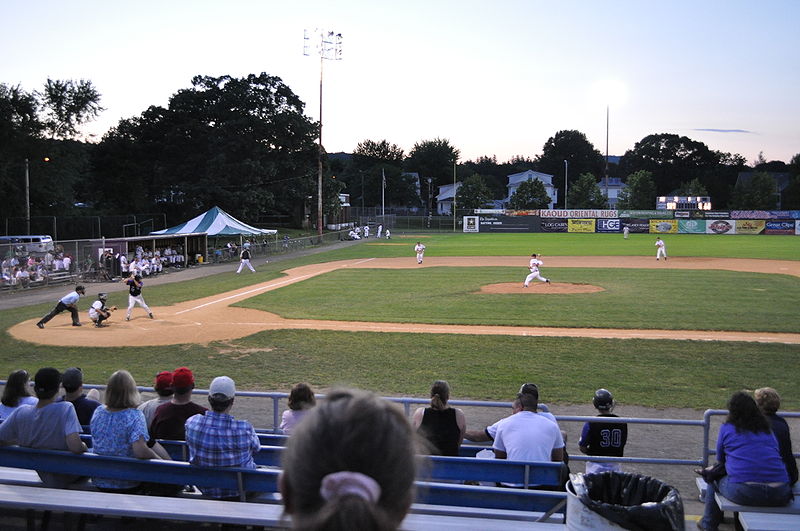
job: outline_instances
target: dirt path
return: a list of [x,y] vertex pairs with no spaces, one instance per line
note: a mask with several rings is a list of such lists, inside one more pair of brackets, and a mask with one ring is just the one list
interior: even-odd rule
[[[124,322],[122,310],[115,314],[107,328],[99,329],[89,326],[71,327],[68,313],[60,314],[42,330],[35,327],[35,319],[16,324],[8,330],[17,339],[39,344],[73,346],[117,346],[122,344],[163,345],[194,343],[205,344],[213,341],[237,339],[265,330],[288,329],[389,332],[575,337],[670,339],[758,342],[800,344],[800,334],[755,332],[679,330],[653,330],[496,326],[436,325],[427,324],[285,319],[269,312],[229,306],[234,303],[262,293],[343,268],[382,268],[405,269],[442,266],[461,267],[502,266],[523,268],[526,261],[516,257],[428,257],[421,267],[411,258],[357,259],[308,265],[286,270],[284,277],[221,294],[164,307],[154,307],[155,320],[148,319],[141,308],[135,308],[133,321]],[[547,267],[709,269],[782,274],[787,274],[800,277],[800,262],[771,260],[701,258],[676,258],[658,262],[649,257],[546,257]],[[595,286],[554,282],[550,284],[533,283],[529,289],[522,289],[521,284],[497,284],[483,287],[496,293],[515,293],[543,295],[550,293],[574,293],[600,290]]]

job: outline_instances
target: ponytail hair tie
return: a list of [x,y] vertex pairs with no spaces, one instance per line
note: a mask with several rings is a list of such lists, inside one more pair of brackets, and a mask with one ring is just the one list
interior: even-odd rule
[[377,502],[380,497],[381,489],[379,485],[373,478],[359,472],[341,471],[326,475],[322,480],[320,488],[320,495],[325,500],[337,499],[347,495],[354,495],[360,497],[373,503]]

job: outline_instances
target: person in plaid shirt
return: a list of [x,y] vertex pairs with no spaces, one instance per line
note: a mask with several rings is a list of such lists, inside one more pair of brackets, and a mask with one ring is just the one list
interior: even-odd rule
[[[257,468],[253,458],[260,448],[260,442],[252,425],[244,420],[236,420],[230,413],[234,402],[235,384],[233,380],[225,375],[214,379],[209,388],[208,400],[212,409],[204,414],[198,414],[191,417],[185,423],[186,440],[189,451],[189,461],[194,465],[210,467],[234,467]],[[239,500],[239,492],[235,490],[205,487],[201,489],[204,495],[225,500]]]

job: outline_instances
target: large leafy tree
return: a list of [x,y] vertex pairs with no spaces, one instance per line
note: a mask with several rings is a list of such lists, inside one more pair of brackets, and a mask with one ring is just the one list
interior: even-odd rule
[[681,182],[688,182],[695,178],[702,179],[714,171],[720,161],[720,154],[709,149],[704,143],[693,140],[687,137],[674,134],[652,134],[637,142],[633,148],[625,153],[620,162],[620,171],[624,174],[630,174],[640,170],[648,171],[652,174],[658,195],[668,195],[677,189]]
[[104,110],[100,105],[100,94],[89,80],[53,80],[48,78],[43,89],[39,94],[44,110],[44,126],[51,138],[72,138],[77,134],[79,126],[94,119]]
[[466,178],[456,193],[456,209],[472,209],[481,208],[491,201],[492,197],[491,192],[485,182],[483,177],[477,174],[474,174]]
[[538,180],[531,179],[520,183],[515,192],[511,197],[509,203],[509,208],[516,210],[537,209],[545,209],[549,207],[551,200],[542,182]]
[[604,175],[604,156],[589,142],[584,133],[576,130],[561,130],[547,140],[542,149],[542,153],[536,160],[535,166],[538,171],[555,176],[553,182],[561,191],[560,196],[564,198],[564,170],[568,168],[569,189],[573,186],[573,182],[577,181],[579,176],[585,173],[590,173],[594,175]]
[[570,208],[587,209],[599,209],[606,208],[608,204],[606,198],[603,194],[594,176],[590,173],[584,173],[578,177],[576,181],[570,188],[568,192],[568,204]]
[[[168,108],[150,107],[141,116],[123,120],[103,138],[95,158],[98,198],[116,211],[135,211],[141,208],[140,204],[152,205],[177,217],[184,217],[215,205],[245,219],[254,220],[261,214],[272,212],[299,214],[309,195],[315,195],[318,148],[315,143],[317,128],[303,113],[303,103],[280,78],[264,73],[241,78],[200,76],[193,78],[191,87],[179,91],[171,97]],[[327,185],[324,190],[331,195],[334,189]]]
[[402,169],[404,154],[402,149],[386,140],[375,141],[367,139],[359,143],[353,152],[352,157],[342,173],[342,179],[346,184],[346,190],[350,193],[352,205],[371,207],[379,206],[383,200],[384,204],[407,205],[419,205],[419,200],[414,183],[410,176],[403,174]]
[[775,180],[766,172],[755,172],[749,180],[739,182],[735,187],[731,201],[731,208],[744,210],[748,209],[768,210],[776,208],[778,196]]
[[[421,181],[421,193],[423,202],[427,204],[431,196],[436,194],[438,186],[452,182],[454,165],[458,162],[460,153],[447,139],[435,138],[435,139],[422,141],[415,144],[405,162],[405,170],[419,173]],[[425,186],[427,179],[431,179],[431,186]]]
[[626,186],[620,194],[617,205],[617,209],[632,210],[651,210],[655,208],[656,188],[650,172],[641,170],[628,176]]
[[688,182],[683,182],[680,186],[677,191],[677,195],[682,196],[705,196],[709,194],[706,188],[700,181],[697,177]]

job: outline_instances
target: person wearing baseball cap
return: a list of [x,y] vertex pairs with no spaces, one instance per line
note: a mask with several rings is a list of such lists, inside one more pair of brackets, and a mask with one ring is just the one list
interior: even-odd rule
[[[236,390],[234,381],[229,376],[218,376],[210,383],[208,401],[212,409],[206,413],[192,416],[185,422],[186,440],[189,451],[189,460],[193,465],[212,467],[234,467],[257,468],[253,457],[260,449],[260,442],[252,425],[248,421],[235,419],[230,413],[234,403]],[[237,490],[203,487],[201,489],[204,495],[214,498],[228,500],[239,500],[239,494]]]
[[156,439],[177,440],[185,441],[185,423],[187,419],[197,414],[204,414],[208,409],[190,400],[195,384],[193,373],[188,367],[179,367],[172,372],[172,386],[175,393],[170,400],[157,408],[150,427],[151,442]]
[[[69,402],[55,401],[61,382],[61,375],[57,369],[50,367],[39,369],[34,378],[34,390],[38,400],[37,405],[20,405],[0,425],[0,445],[5,446],[14,444],[24,447],[42,449],[67,450],[77,454],[85,452],[87,448],[80,438],[81,428],[75,409]],[[63,488],[82,478],[80,476],[42,472],[38,472],[44,484],[49,487]]]
[[88,426],[95,410],[100,404],[100,402],[92,398],[87,397],[87,394],[83,393],[83,374],[81,369],[76,367],[66,369],[62,376],[62,385],[66,394],[60,399],[72,403],[78,416],[79,421],[82,426]]
[[138,409],[143,412],[147,426],[150,427],[156,411],[159,406],[171,400],[174,392],[173,387],[173,373],[170,371],[161,371],[156,376],[154,380],[154,390],[158,396],[139,405]]
[[77,285],[74,291],[70,292],[59,300],[54,308],[46,315],[35,324],[38,328],[43,329],[45,324],[51,320],[56,315],[66,310],[70,311],[72,319],[72,326],[81,326],[77,306],[80,296],[85,295],[85,288],[81,285]]

